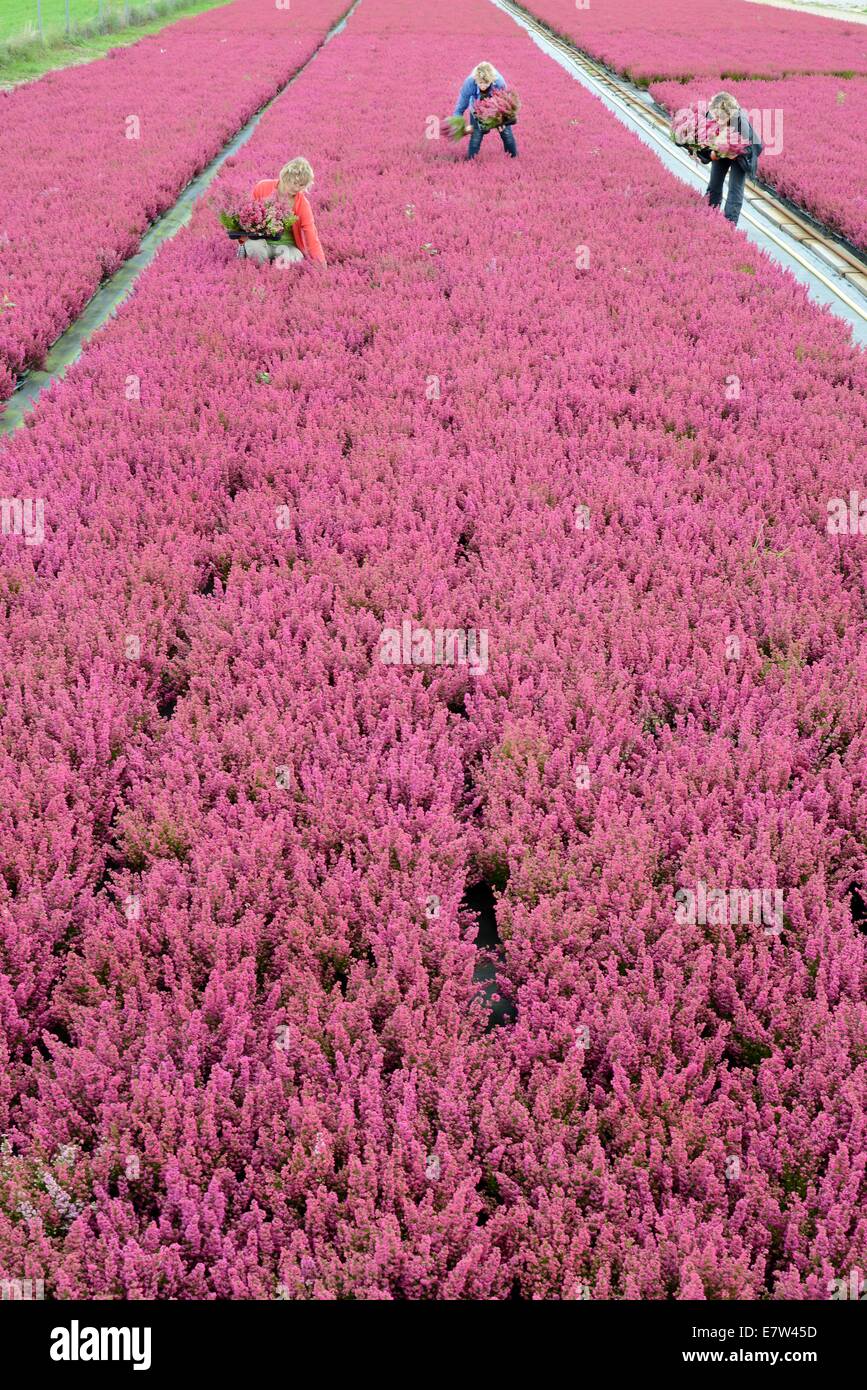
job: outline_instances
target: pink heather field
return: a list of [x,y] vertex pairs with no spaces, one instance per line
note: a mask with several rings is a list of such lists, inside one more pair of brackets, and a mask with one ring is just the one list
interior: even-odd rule
[[580,5],[574,0],[519,0],[523,8],[616,70],[628,74],[643,84],[666,78],[688,79],[695,76],[720,76],[727,80],[749,77],[779,77],[791,73],[867,74],[867,25],[788,10],[743,0],[586,0]]
[[[362,0],[344,27],[267,113],[118,311],[0,450],[0,1248],[0,1282],[33,1281],[50,1301],[569,1301],[799,1305],[776,1320],[801,1324],[867,1270],[867,542],[856,521],[867,447],[867,364],[848,327],[668,170],[609,111],[488,1]],[[310,52],[342,4],[294,0],[288,13],[243,0],[108,59],[4,97],[43,133],[1,215],[34,236],[16,251],[26,314],[1,322],[13,365],[37,355],[208,154]],[[237,255],[217,212],[301,153],[315,166],[310,199],[328,266],[260,264]],[[438,132],[466,75],[487,56],[521,97],[515,162],[491,132],[474,163]],[[745,4],[753,28],[730,45],[855,67],[867,34],[825,21]],[[617,43],[647,30],[656,3],[618,7]],[[66,191],[69,220],[36,213],[45,182]],[[38,525],[12,526],[12,499],[38,500]],[[725,55],[695,6],[697,51]],[[829,528],[835,498],[855,507],[854,527]],[[466,660],[442,658],[442,629],[465,640]],[[142,111],[142,144],[123,140],[126,109]],[[473,904],[493,902],[496,928],[485,942]],[[672,65],[687,33],[661,44]]]
[[114,49],[104,60],[56,72],[0,94],[0,330],[0,412],[23,371],[41,364],[45,351],[81,311],[102,282],[136,251],[142,234],[241,127],[313,53],[327,30],[349,6],[350,0],[291,0],[291,8],[276,8],[273,0],[235,0],[234,4],[182,21],[128,48]]

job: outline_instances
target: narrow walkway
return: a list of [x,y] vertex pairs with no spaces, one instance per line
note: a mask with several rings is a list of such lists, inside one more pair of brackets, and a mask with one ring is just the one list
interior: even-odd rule
[[329,41],[341,32],[361,0],[354,0],[340,19],[334,24],[308,59],[279,90],[238,132],[216,157],[183,191],[174,205],[157,220],[142,237],[139,251],[122,265],[115,274],[99,288],[81,314],[64,332],[46,354],[44,365],[27,373],[21,380],[0,416],[0,435],[11,433],[23,424],[26,414],[33,407],[44,390],[64,375],[81,354],[87,340],[112,317],[131,292],[138,278],[155,257],[161,246],[189,222],[195,204],[216,178],[226,160],[236,153],[251,137],[262,118],[307,69]]

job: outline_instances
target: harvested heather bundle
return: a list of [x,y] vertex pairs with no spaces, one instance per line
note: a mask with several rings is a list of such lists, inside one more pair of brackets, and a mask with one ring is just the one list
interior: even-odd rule
[[675,143],[696,155],[715,156],[719,158],[735,159],[749,148],[749,142],[728,124],[722,123],[710,116],[701,102],[677,110],[672,118],[671,134]]
[[288,203],[276,198],[266,199],[246,198],[233,207],[228,207],[219,214],[221,222],[232,239],[253,238],[281,244],[295,245],[291,228],[297,220]]
[[472,112],[484,132],[515,124],[520,106],[520,100],[515,90],[503,88],[501,89],[491,89],[489,95],[477,101]]

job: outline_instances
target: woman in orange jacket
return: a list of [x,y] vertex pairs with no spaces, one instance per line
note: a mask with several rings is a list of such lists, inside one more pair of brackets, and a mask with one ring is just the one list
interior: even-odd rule
[[248,240],[242,243],[242,254],[260,261],[276,259],[281,265],[310,260],[324,267],[327,263],[317,232],[307,192],[313,183],[313,171],[309,162],[302,156],[287,162],[276,179],[261,179],[252,190],[253,198],[264,200],[275,196],[290,204],[297,220],[291,228],[296,247],[275,246],[263,240]]

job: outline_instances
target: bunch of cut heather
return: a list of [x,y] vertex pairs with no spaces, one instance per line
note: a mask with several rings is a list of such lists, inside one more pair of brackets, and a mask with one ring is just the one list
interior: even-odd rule
[[676,110],[672,119],[671,134],[676,144],[696,154],[715,154],[721,158],[735,158],[746,151],[748,143],[737,131],[711,117],[702,102]]
[[296,219],[290,208],[289,204],[277,198],[257,199],[248,197],[227,207],[220,215],[220,220],[232,239],[246,237],[287,244],[295,244],[291,229]]
[[492,90],[489,95],[475,103],[473,113],[484,131],[492,130],[516,123],[520,102],[518,95],[514,90],[502,88]]
[[711,152],[716,154],[720,158],[734,159],[744,153],[749,147],[749,142],[742,137],[734,128],[726,124],[721,124],[718,128],[718,132],[711,145]]
[[678,109],[672,118],[671,135],[675,143],[693,153],[710,152],[713,141],[719,136],[719,124],[708,116],[706,107],[700,102]]
[[442,132],[447,138],[457,142],[461,139],[469,132],[463,115],[453,115],[444,118],[442,122]]

